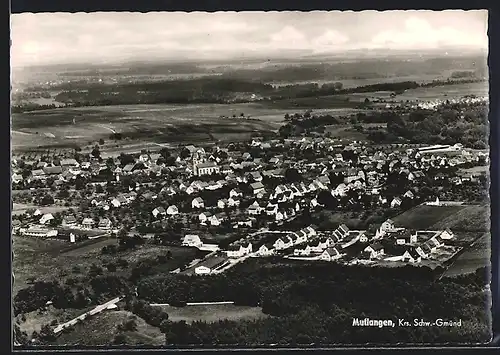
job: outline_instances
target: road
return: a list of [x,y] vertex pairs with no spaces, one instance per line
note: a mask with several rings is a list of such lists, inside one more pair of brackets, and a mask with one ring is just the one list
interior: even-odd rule
[[95,307],[95,308],[90,311],[83,314],[69,321],[59,325],[54,329],[54,333],[56,333],[56,334],[60,332],[64,329],[68,327],[76,325],[79,321],[83,321],[85,319],[89,316],[92,316],[99,313],[103,311],[108,307],[117,303],[123,298],[121,297],[117,297],[105,303]]

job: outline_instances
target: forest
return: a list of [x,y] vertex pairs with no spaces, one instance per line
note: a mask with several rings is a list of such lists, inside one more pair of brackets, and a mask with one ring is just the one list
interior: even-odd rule
[[[438,342],[460,342],[484,341],[489,339],[488,314],[485,307],[487,296],[482,290],[488,281],[486,269],[482,269],[474,274],[453,279],[436,280],[436,271],[411,266],[392,269],[384,269],[365,267],[350,267],[328,264],[285,264],[278,261],[268,261],[256,260],[243,267],[235,267],[225,275],[202,277],[157,276],[143,279],[137,287],[141,298],[158,300],[180,304],[186,301],[200,301],[233,300],[236,304],[252,306],[260,305],[264,313],[268,315],[266,319],[247,321],[222,321],[215,323],[195,322],[191,324],[166,322],[162,327],[167,344],[317,344],[350,343]],[[459,329],[399,328],[391,329],[365,328],[352,328],[352,317],[396,320],[399,316],[410,319],[424,318],[462,319],[465,326]]]

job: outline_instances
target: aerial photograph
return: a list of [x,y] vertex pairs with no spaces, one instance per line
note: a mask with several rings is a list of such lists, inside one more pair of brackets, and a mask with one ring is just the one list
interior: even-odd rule
[[81,347],[213,348],[374,346],[398,344],[412,346],[486,344],[492,339],[490,272],[489,124],[488,11],[409,11],[155,12],[23,13],[11,15],[11,166],[12,328],[14,348]]

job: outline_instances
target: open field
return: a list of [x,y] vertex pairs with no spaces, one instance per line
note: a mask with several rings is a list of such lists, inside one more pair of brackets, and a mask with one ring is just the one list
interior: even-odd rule
[[106,311],[88,319],[77,325],[66,333],[61,334],[56,341],[55,345],[68,345],[103,346],[112,344],[114,336],[119,333],[117,326],[123,322],[134,316],[137,324],[137,331],[124,331],[127,341],[127,345],[135,345],[146,344],[152,346],[156,346],[163,345],[165,337],[158,328],[149,325],[141,318],[136,316],[129,312],[128,311]]
[[489,91],[489,87],[487,82],[481,82],[477,83],[463,83],[431,87],[421,87],[414,89],[410,89],[401,94],[391,97],[392,91],[383,91],[363,93],[354,93],[342,96],[345,98],[349,98],[351,102],[362,102],[367,98],[370,100],[375,100],[377,99],[398,102],[399,101],[433,101],[438,99],[443,100],[450,99],[459,99],[466,95],[475,95],[479,97],[487,96]]
[[220,304],[218,305],[198,305],[181,307],[163,306],[158,306],[160,307],[169,314],[169,320],[174,321],[185,321],[188,323],[195,321],[216,322],[220,320],[232,320],[255,319],[266,317],[262,312],[261,307],[239,306],[228,304]]
[[486,172],[488,175],[490,168],[490,167],[486,165],[484,166],[477,166],[470,168],[466,169],[462,169],[460,170],[465,171],[471,173],[481,173]]
[[449,228],[453,231],[459,232],[482,233],[489,231],[490,227],[490,207],[486,205],[485,206],[475,205],[471,205],[469,206],[464,206],[455,213],[444,218],[432,225],[432,229],[442,229]]
[[[18,315],[16,318],[19,322],[21,330],[26,332],[29,337],[31,336],[34,331],[39,332],[42,326],[46,324],[50,324],[52,321],[56,321],[60,324],[68,321],[94,308],[93,306],[88,307],[84,309],[57,309],[49,305],[46,310],[40,311],[33,311],[22,315]],[[23,315],[25,320],[22,320]]]
[[490,266],[491,256],[491,233],[486,233],[457,257],[457,258],[444,274],[444,276],[455,276],[475,272],[478,268]]
[[[12,143],[13,150],[18,151],[41,147],[66,147],[87,145],[101,138],[108,139],[113,132],[122,133],[125,139],[112,145],[111,149],[117,148],[115,144],[128,145],[138,140],[144,141],[145,136],[148,142],[159,144],[172,144],[191,141],[239,140],[249,138],[252,134],[260,132],[275,132],[282,124],[286,113],[292,114],[307,109],[307,105],[293,109],[294,105],[281,107],[283,102],[267,102],[264,103],[228,104],[172,105],[123,105],[99,107],[64,108],[18,114],[13,114]],[[320,108],[315,113],[329,113],[333,115],[346,115],[356,111],[346,105],[344,101],[321,106],[316,105],[317,100],[313,100],[314,105],[310,108]],[[239,118],[242,113],[251,119]],[[102,149],[105,153],[107,148]]]
[[36,238],[14,235],[13,240],[13,270],[15,277],[13,292],[14,296],[18,290],[27,286],[31,277],[38,281],[57,279],[63,281],[68,277],[76,276],[73,270],[73,266],[78,266],[80,275],[86,273],[93,263],[102,266],[121,258],[127,261],[131,266],[146,259],[155,259],[160,255],[166,255],[169,250],[172,257],[162,264],[155,267],[155,272],[168,272],[188,263],[196,257],[196,250],[192,248],[163,246],[146,244],[133,250],[122,251],[112,255],[102,255],[101,250],[104,246],[117,244],[117,240],[106,237],[93,240],[89,240],[74,244],[59,240],[44,240]]
[[412,229],[429,230],[434,225],[446,218],[457,213],[466,207],[464,206],[430,206],[423,204],[410,209],[392,219],[397,227],[403,227]]
[[35,205],[32,205],[20,203],[13,203],[12,210],[12,215],[20,215],[24,213],[28,210],[34,210],[38,209],[43,213],[41,214],[52,213],[61,212],[69,209],[72,207],[61,206],[57,206],[39,207]]

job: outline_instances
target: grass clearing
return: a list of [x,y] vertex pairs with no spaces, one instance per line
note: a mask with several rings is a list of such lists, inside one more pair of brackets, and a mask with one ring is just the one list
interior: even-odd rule
[[199,305],[182,307],[162,306],[158,306],[160,307],[169,314],[169,320],[174,321],[185,321],[189,323],[196,321],[202,321],[211,323],[220,321],[221,320],[242,320],[257,319],[267,317],[262,311],[261,307],[240,306],[229,304],[223,304],[221,305]]
[[127,340],[126,345],[137,345],[146,344],[152,346],[164,345],[165,338],[159,329],[148,324],[141,318],[127,311],[106,311],[88,319],[83,322],[78,324],[66,333],[61,334],[56,341],[56,345],[64,345],[103,346],[110,345],[113,341],[114,336],[119,333],[117,326],[132,317],[136,318],[137,327],[137,331],[128,331],[124,332]]
[[449,228],[453,231],[462,232],[487,232],[490,228],[490,206],[484,205],[470,205],[468,206],[461,206],[462,208],[456,211],[456,213],[449,215],[441,219],[431,226],[434,229],[444,229]]
[[431,227],[446,218],[457,213],[466,207],[464,206],[430,206],[423,204],[421,204],[393,218],[393,220],[396,226],[401,227],[424,230],[432,229]]
[[451,277],[463,274],[471,273],[482,267],[490,266],[491,262],[491,233],[486,233],[478,240],[460,255],[457,258],[447,270],[444,275]]
[[24,213],[29,210],[34,210],[38,209],[43,213],[41,214],[51,213],[55,213],[65,211],[71,208],[75,208],[77,207],[65,206],[57,206],[39,207],[35,205],[19,203],[13,203],[12,210],[12,215],[20,215]]

